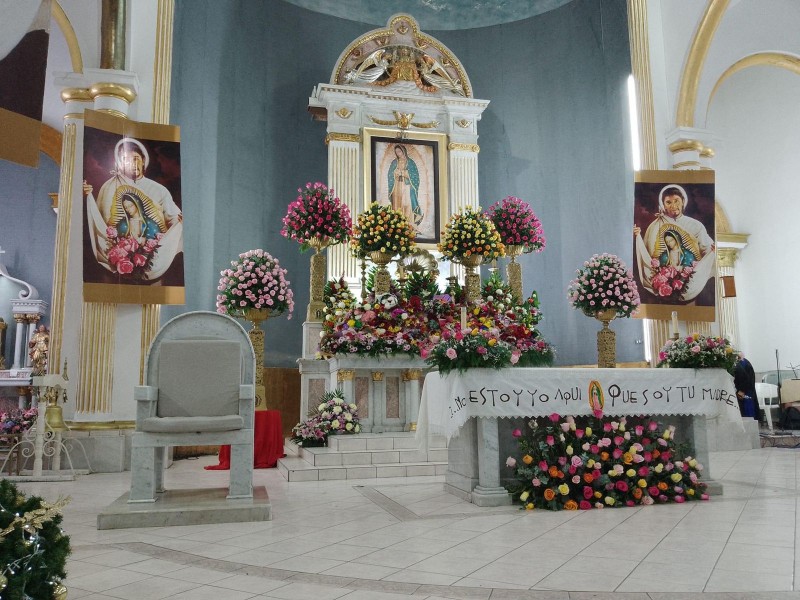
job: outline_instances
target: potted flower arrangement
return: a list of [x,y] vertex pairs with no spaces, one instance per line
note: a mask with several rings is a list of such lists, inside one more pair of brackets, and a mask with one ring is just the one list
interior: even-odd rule
[[640,304],[639,296],[633,275],[621,259],[615,255],[604,253],[594,255],[576,271],[577,277],[570,282],[568,290],[568,297],[572,306],[582,311],[588,316],[597,316],[601,313],[614,315],[610,317],[630,317]]
[[15,409],[0,413],[0,443],[7,443],[8,437],[23,434],[31,429],[36,420],[38,414],[37,409],[32,407],[28,409]]
[[322,397],[319,405],[312,410],[309,419],[296,425],[293,429],[292,440],[299,445],[308,447],[325,445],[329,434],[356,434],[361,432],[356,403],[347,403],[342,390],[338,388],[330,392],[326,392]]
[[290,281],[286,279],[287,271],[280,267],[279,261],[262,249],[256,249],[240,254],[237,260],[231,262],[231,267],[221,271],[216,306],[217,312],[239,317],[246,316],[250,310],[263,311],[268,316],[277,316],[288,311],[290,319],[294,308],[293,293],[289,286]]
[[514,196],[509,196],[493,204],[486,213],[489,219],[493,222],[502,242],[506,247],[506,251],[512,258],[523,252],[540,252],[545,248],[546,242],[541,223],[528,203]]
[[736,359],[736,352],[727,339],[722,337],[708,337],[696,333],[676,340],[668,340],[659,353],[658,367],[685,368],[723,368],[733,375]]
[[596,411],[593,417],[563,417],[555,413],[546,418],[530,420],[527,435],[517,428],[512,434],[519,442],[520,457],[507,457],[506,466],[514,470],[516,482],[508,488],[525,509],[544,508],[551,510],[570,510],[643,505],[672,502],[681,503],[692,500],[708,500],[705,484],[700,481],[702,466],[695,458],[680,455],[675,439],[675,427],[664,428],[654,421],[647,419],[628,420],[624,417],[617,419],[603,416],[601,411]]
[[282,218],[283,226],[281,232],[283,236],[301,243],[301,252],[311,247],[318,248],[346,242],[351,234],[352,222],[349,208],[334,194],[334,190],[319,182],[308,183],[298,189],[298,197],[287,207],[287,214]]
[[[415,231],[406,218],[401,212],[393,209],[389,206],[376,203],[372,203],[369,208],[358,216],[353,232],[351,243],[357,253],[369,255],[376,263],[387,258],[391,259],[395,255],[406,256],[415,246]],[[381,258],[378,254],[387,255]]]
[[448,222],[443,233],[442,240],[438,245],[438,249],[442,254],[442,259],[461,263],[468,267],[478,266],[482,262],[504,256],[505,248],[500,236],[493,222],[481,212],[467,207],[462,211],[453,215]]

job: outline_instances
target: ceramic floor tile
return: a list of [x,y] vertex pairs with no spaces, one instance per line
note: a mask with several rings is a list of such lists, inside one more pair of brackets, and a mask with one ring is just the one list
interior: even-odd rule
[[194,582],[200,584],[207,584],[212,583],[230,576],[229,573],[189,566],[179,570],[170,572],[164,575],[166,577],[183,581]]
[[589,573],[578,571],[571,571],[562,568],[555,571],[540,581],[535,587],[539,589],[546,588],[559,590],[580,591],[612,591],[616,589],[625,578],[624,576],[603,574]]
[[[107,590],[105,593],[124,600],[159,600],[172,597],[177,594],[198,588],[201,584],[162,577],[155,577],[147,580],[139,581]],[[70,588],[69,596],[72,596]]]
[[363,579],[382,579],[398,571],[400,568],[394,567],[362,563],[357,561],[353,561],[340,564],[333,568],[327,569],[321,574]]
[[302,556],[297,556],[278,561],[269,565],[269,567],[277,569],[282,569],[307,573],[320,573],[324,571],[344,564],[343,561],[320,558],[309,558]]
[[282,587],[268,591],[265,596],[269,598],[278,598],[284,600],[334,600],[352,592],[348,589],[330,586],[325,586],[303,583],[291,583]]
[[286,581],[271,580],[267,578],[257,577],[239,574],[235,574],[208,585],[210,587],[222,590],[234,590],[244,592],[250,592],[256,594],[263,594],[270,591],[287,585]]
[[170,596],[171,600],[219,600],[224,597],[224,600],[247,600],[254,597],[253,593],[231,590],[226,590],[221,597],[221,590],[218,588],[208,586],[205,586],[177,594]]
[[95,592],[105,592],[111,588],[143,580],[148,579],[150,575],[123,570],[119,568],[103,569],[98,568],[95,572],[86,574],[76,577],[68,577],[69,584],[88,591]]
[[402,569],[383,578],[383,581],[440,585],[450,585],[459,580],[459,576],[431,573],[409,569]]
[[[705,584],[694,584],[684,583],[678,580],[661,580],[649,578],[647,579],[628,577],[616,588],[616,592],[668,592],[672,594],[679,592],[690,592],[698,594],[698,600],[703,600],[704,596],[702,594]],[[672,596],[667,600],[675,600]]]
[[705,592],[727,592],[770,591],[787,591],[792,589],[793,581],[792,575],[785,573],[781,575],[762,573],[756,573],[740,570],[734,570],[714,569],[705,587]]

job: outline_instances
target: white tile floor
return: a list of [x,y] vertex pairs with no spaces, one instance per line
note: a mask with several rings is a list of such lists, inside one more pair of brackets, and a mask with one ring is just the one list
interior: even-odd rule
[[[508,508],[480,509],[442,491],[442,478],[382,479],[288,483],[274,470],[256,470],[256,483],[267,487],[274,508],[272,522],[100,531],[94,529],[98,511],[129,489],[129,474],[97,474],[78,478],[75,482],[21,484],[22,488],[52,500],[60,495],[72,495],[63,523],[73,545],[66,582],[70,600],[131,599],[243,600],[251,598],[381,600],[457,598],[566,600],[626,598],[630,600],[800,598],[800,533],[796,528],[799,497],[800,450],[771,448],[712,455],[713,471],[725,485],[724,495],[704,503],[555,513]],[[178,461],[167,473],[167,487],[225,486],[228,473],[202,470],[212,459]]]

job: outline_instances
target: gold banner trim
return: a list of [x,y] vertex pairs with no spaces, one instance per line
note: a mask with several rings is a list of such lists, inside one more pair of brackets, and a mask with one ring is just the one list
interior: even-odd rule
[[185,304],[185,288],[178,286],[136,285],[127,285],[83,283],[83,298],[85,302],[124,304],[165,304],[178,305]]
[[100,129],[126,137],[143,138],[150,140],[180,142],[180,127],[160,124],[135,122],[125,118],[121,118],[99,111],[86,109],[85,114],[85,126]]
[[715,173],[713,170],[691,171],[669,170],[643,170],[635,172],[635,182],[640,183],[678,183],[711,184],[715,183]]
[[0,150],[0,159],[6,160],[30,167],[37,167],[39,163],[39,150],[42,122],[5,109],[0,108]]

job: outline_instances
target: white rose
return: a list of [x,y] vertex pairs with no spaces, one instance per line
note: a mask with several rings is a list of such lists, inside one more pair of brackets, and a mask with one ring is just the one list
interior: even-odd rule
[[349,422],[353,420],[352,414],[348,413],[345,413],[344,416],[345,421]]
[[349,410],[355,410],[357,409],[357,405],[355,403],[351,403],[347,406],[351,409]]
[[353,425],[352,423],[348,423],[345,425],[345,429],[349,431],[353,429]]
[[361,428],[362,427],[358,424],[356,424],[354,428],[354,430],[356,433],[360,432]]
[[325,403],[321,403],[318,407],[319,412],[320,411],[323,411],[325,409],[326,405]]
[[334,429],[339,429],[340,425],[340,423],[337,419],[333,419],[335,420],[331,421],[331,427]]
[[333,414],[338,415],[342,412],[342,408],[339,406],[334,406],[332,410],[333,412]]

